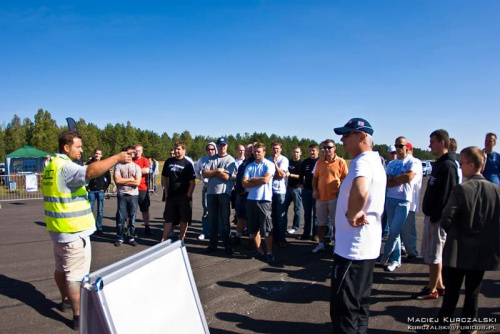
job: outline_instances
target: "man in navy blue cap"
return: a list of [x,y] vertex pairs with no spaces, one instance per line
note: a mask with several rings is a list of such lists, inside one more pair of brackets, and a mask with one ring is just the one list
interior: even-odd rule
[[207,253],[216,251],[218,242],[217,236],[219,235],[218,221],[222,220],[222,234],[225,250],[228,255],[234,254],[230,237],[230,205],[231,191],[233,186],[232,181],[233,174],[235,173],[235,159],[227,153],[227,139],[221,136],[216,143],[218,153],[210,157],[203,168],[202,175],[204,178],[208,178],[207,189],[207,203],[209,215],[211,241],[206,251]]
[[348,173],[340,187],[335,218],[336,230],[336,239],[331,288],[331,296],[330,313],[333,325],[333,331],[337,333],[366,333],[368,328],[369,310],[369,299],[371,292],[374,265],[380,253],[381,241],[381,217],[383,212],[386,184],[386,177],[378,152],[372,151],[373,141],[372,137],[373,129],[368,121],[361,118],[353,118],[342,127],[334,129],[335,133],[342,136],[341,140],[345,149],[352,157]]

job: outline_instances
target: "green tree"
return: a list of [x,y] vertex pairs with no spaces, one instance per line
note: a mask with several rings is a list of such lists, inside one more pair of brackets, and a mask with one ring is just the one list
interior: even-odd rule
[[6,152],[5,133],[5,128],[4,124],[0,124],[0,162],[3,162],[5,159]]
[[56,121],[51,118],[51,114],[49,112],[39,108],[34,118],[35,121],[33,133],[30,142],[31,146],[44,151],[51,153],[58,151],[58,144],[59,128],[57,125]]
[[5,149],[6,155],[22,147],[23,146],[27,145],[26,138],[26,132],[25,128],[21,125],[21,121],[19,117],[15,114],[11,122],[9,122],[6,128],[5,133]]

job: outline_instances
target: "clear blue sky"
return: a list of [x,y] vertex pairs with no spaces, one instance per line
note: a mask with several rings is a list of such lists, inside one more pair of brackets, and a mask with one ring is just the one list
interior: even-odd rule
[[322,140],[327,138],[340,139],[331,130],[353,117],[364,117],[373,125],[375,143],[391,144],[397,136],[404,135],[417,147],[427,148],[429,133],[436,129],[445,127],[458,141],[459,149],[470,145],[483,146],[484,134],[491,131],[500,134],[500,1],[421,0],[373,1],[253,1],[237,0],[215,1],[27,1],[2,1],[0,8],[0,123],[8,124],[14,114],[32,119],[38,109],[48,110],[60,126],[66,117],[82,118],[102,128],[108,123],[126,123],[129,119],[134,127],[171,134],[188,130],[193,135],[211,135],[263,132]]

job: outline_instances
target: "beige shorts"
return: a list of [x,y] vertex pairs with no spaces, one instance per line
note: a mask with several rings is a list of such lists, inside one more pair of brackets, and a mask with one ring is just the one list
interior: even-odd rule
[[446,233],[440,226],[440,222],[431,222],[429,216],[425,216],[424,221],[424,227],[423,231],[421,251],[425,264],[437,264],[442,263],[442,255],[443,249],[446,239]]
[[331,221],[332,228],[334,228],[335,216],[337,203],[337,199],[333,199],[333,200],[322,201],[320,200],[316,200],[316,209],[318,226],[326,226],[328,218],[330,218],[330,223]]
[[54,242],[54,252],[56,271],[64,272],[67,281],[81,281],[85,275],[89,274],[91,261],[91,250],[90,237],[86,237],[69,243],[60,243]]

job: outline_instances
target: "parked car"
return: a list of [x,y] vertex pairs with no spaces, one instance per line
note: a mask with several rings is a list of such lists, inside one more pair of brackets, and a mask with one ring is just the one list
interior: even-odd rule
[[422,164],[423,176],[427,176],[431,174],[432,168],[431,162],[429,161],[423,161]]

